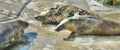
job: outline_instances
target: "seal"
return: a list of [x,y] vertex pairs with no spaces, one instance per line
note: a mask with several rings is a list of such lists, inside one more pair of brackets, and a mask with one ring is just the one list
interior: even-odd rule
[[80,16],[81,15],[86,15],[99,17],[100,16],[92,12],[89,12],[83,9],[82,9],[75,6],[69,5],[64,4],[66,5],[55,5],[47,10],[40,13],[40,15],[36,16],[35,19],[42,22],[43,23],[52,24],[56,24],[61,23],[59,22],[66,18],[74,16],[74,13],[78,12]]
[[19,20],[15,21],[13,21],[8,23],[4,23],[0,24],[0,50],[1,50],[5,48],[9,47],[15,43],[25,43],[28,39],[28,37],[24,35],[24,31],[29,25],[27,22]]
[[120,23],[114,21],[108,20],[102,18],[90,16],[88,16],[82,15],[84,16],[74,17],[70,17],[63,20],[58,24],[55,30],[56,31],[61,31],[65,29],[71,31],[71,33],[68,37],[68,38],[63,39],[65,40],[69,40],[73,39],[78,36],[83,35],[93,35],[104,36],[119,35],[120,35]]

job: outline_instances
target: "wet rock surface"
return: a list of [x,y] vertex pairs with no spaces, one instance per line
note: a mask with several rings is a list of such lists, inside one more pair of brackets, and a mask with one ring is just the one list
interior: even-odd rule
[[[75,41],[64,41],[63,38],[66,38],[70,33],[71,32],[66,30],[59,32],[55,32],[54,30],[56,26],[57,25],[47,25],[41,24],[41,22],[35,20],[34,18],[35,16],[40,14],[41,11],[45,11],[43,9],[48,7],[48,8],[53,6],[55,2],[62,1],[60,0],[33,0],[27,7],[25,10],[21,15],[19,19],[26,21],[30,24],[28,28],[24,30],[26,31],[24,32],[36,32],[38,33],[36,38],[33,42],[33,44],[29,45],[31,44],[17,44],[13,46],[16,46],[11,48],[11,49],[18,50],[23,50],[20,48],[24,48],[28,47],[27,48],[26,50],[120,50],[120,36],[91,36],[87,35],[89,36],[83,36],[77,37],[73,40]],[[3,2],[3,0],[0,0],[1,3],[0,4],[4,6],[0,7],[1,9],[5,10],[12,11],[16,13],[18,10],[21,4],[25,2],[25,0],[10,0],[8,1],[4,0],[4,3],[6,4],[2,4]],[[102,13],[99,12],[98,14],[99,14],[105,18],[114,20],[118,22],[119,22],[120,19],[118,10],[120,9],[117,10],[118,13],[116,14],[116,8],[114,8],[113,11],[109,11],[112,12],[115,16],[111,16],[111,13],[108,12]],[[68,3],[76,5],[78,5],[78,7],[82,7],[78,4],[81,4],[77,1],[71,0],[69,1],[73,1]],[[7,4],[8,6],[9,7],[11,8],[8,8],[7,9]],[[10,7],[9,5],[11,5]],[[103,10],[102,12],[104,12]],[[115,15],[119,15],[117,16]],[[107,15],[109,16],[106,16]]]

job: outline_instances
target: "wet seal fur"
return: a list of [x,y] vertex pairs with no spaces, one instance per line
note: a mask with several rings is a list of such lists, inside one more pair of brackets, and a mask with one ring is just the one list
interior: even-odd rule
[[119,23],[112,21],[97,17],[89,16],[81,16],[77,17],[73,16],[75,17],[70,17],[65,19],[58,24],[55,30],[56,31],[61,31],[65,29],[69,30],[70,32],[71,30],[71,34],[66,38],[63,40],[72,40],[76,37],[82,35],[90,35],[105,36],[120,35],[120,23]]
[[24,35],[24,31],[22,30],[24,30],[30,25],[28,23],[20,20],[16,20],[18,21],[14,21],[7,23],[0,23],[0,50],[4,50],[4,49],[13,45],[16,43],[16,44],[19,43],[24,43],[28,40],[27,36]]
[[66,18],[74,16],[74,13],[79,12],[79,15],[86,15],[99,17],[100,16],[92,12],[89,12],[83,9],[79,8],[75,6],[69,5],[53,5],[55,6],[50,8],[46,11],[40,12],[42,13],[34,18],[39,21],[40,21],[45,24],[59,24],[60,22],[61,21]]

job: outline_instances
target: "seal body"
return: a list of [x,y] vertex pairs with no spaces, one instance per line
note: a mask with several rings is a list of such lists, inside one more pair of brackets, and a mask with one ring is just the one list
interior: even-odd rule
[[71,38],[75,38],[76,36],[85,35],[93,35],[106,36],[115,35],[119,35],[120,33],[120,23],[119,23],[112,21],[97,17],[89,16],[80,16],[82,17],[78,16],[80,17],[73,17],[67,18],[60,22],[57,26],[55,30],[58,31],[62,31],[60,30],[66,29],[72,32],[67,39]]
[[30,25],[28,23],[20,20],[16,20],[18,21],[15,21],[7,23],[3,23],[1,24],[0,22],[0,50],[4,49],[5,48],[14,44],[15,43],[19,43],[23,42],[24,44],[25,40],[26,42],[28,38],[26,38],[28,37],[24,35],[24,31],[22,30],[24,30]]
[[74,13],[78,12],[79,15],[84,15],[95,16],[99,17],[97,16],[100,16],[92,12],[89,12],[83,9],[79,8],[75,6],[69,5],[54,5],[56,6],[52,7],[45,11],[41,12],[41,14],[34,18],[37,20],[41,21],[43,23],[50,23],[54,24],[54,23],[56,24],[61,23],[59,22],[66,18],[74,16]]

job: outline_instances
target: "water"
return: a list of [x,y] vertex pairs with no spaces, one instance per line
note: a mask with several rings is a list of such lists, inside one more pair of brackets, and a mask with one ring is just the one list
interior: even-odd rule
[[[30,4],[30,6],[29,4],[23,13],[22,13],[19,19],[26,21],[31,24],[30,25],[25,31],[27,36],[30,38],[28,43],[26,44],[18,44],[14,47],[10,49],[13,50],[120,50],[120,36],[90,36],[92,35],[84,36],[77,37],[73,40],[75,41],[64,41],[63,38],[66,38],[70,33],[70,31],[66,30],[59,32],[55,32],[54,30],[56,26],[57,25],[47,25],[41,24],[41,22],[35,20],[34,17],[38,15],[41,11],[45,11],[44,10],[43,8],[52,6],[54,2],[57,2],[58,0],[50,1],[52,0],[33,0]],[[0,5],[1,5],[0,9],[14,12],[15,14],[21,6],[25,1],[24,0],[20,1],[20,0],[19,1],[15,0],[9,0],[11,1],[7,1],[1,2],[0,0]],[[106,10],[102,11],[96,11],[96,13],[97,13],[101,16],[107,19],[113,20],[119,22],[120,20],[119,14],[120,9],[114,8],[113,9],[108,11],[109,10],[105,11]],[[37,32],[35,33],[30,33],[32,32]],[[27,33],[28,31],[30,34]],[[105,13],[100,13],[103,12]],[[72,3],[71,1],[70,3]],[[78,2],[77,4],[79,4]],[[63,0],[60,0],[61,1]],[[51,3],[48,3],[49,2]],[[9,7],[6,7],[7,6]]]

